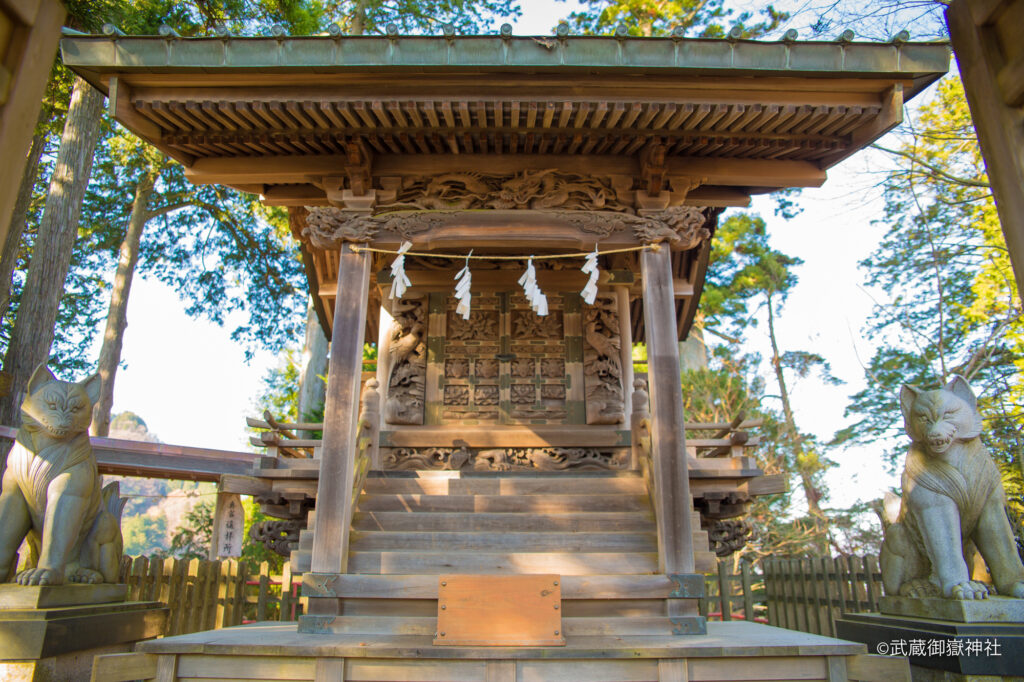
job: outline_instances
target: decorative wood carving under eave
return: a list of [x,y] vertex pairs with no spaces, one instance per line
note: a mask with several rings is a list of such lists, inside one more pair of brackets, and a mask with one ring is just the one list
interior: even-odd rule
[[315,248],[334,250],[343,242],[370,243],[379,248],[396,248],[402,241],[411,241],[419,248],[442,248],[446,246],[533,248],[591,248],[598,243],[607,248],[667,243],[673,251],[685,251],[696,247],[710,237],[705,209],[689,206],[677,206],[655,211],[642,211],[643,215],[597,210],[476,210],[470,209],[435,211],[428,210],[400,211],[371,215],[329,207],[309,207],[300,235]]

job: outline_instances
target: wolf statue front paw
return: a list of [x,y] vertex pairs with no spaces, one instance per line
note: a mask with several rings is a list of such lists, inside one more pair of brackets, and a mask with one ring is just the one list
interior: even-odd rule
[[25,569],[17,575],[17,582],[22,585],[59,585],[64,583],[64,577],[62,572],[56,569],[42,568],[38,568]]
[[952,586],[949,596],[954,599],[965,600],[979,600],[988,598],[989,591],[986,585],[980,582],[974,581],[966,581]]
[[1006,596],[1019,599],[1024,599],[1024,581],[1017,581],[1012,585],[1008,591]]
[[900,596],[915,598],[934,597],[939,595],[939,589],[927,579],[913,579],[904,583],[901,587],[899,591]]
[[103,576],[100,572],[85,568],[78,568],[68,578],[69,582],[83,584],[98,584],[103,582]]

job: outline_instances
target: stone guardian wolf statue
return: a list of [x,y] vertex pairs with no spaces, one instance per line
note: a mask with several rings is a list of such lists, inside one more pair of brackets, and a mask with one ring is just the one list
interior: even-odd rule
[[1024,570],[1005,511],[1005,498],[998,470],[980,438],[982,423],[974,394],[964,378],[957,376],[942,389],[926,391],[904,384],[899,395],[906,431],[912,440],[902,479],[902,498],[898,517],[887,528],[879,557],[886,594],[914,597],[940,596],[956,599],[984,599],[990,594],[987,585],[971,580],[966,558],[973,544],[985,559],[999,595],[1024,599]]
[[0,494],[0,581],[9,576],[19,545],[27,538],[30,549],[29,567],[17,574],[16,581],[23,585],[57,585],[65,582],[88,583],[117,583],[123,546],[120,528],[121,502],[116,482],[101,490],[97,467],[87,432],[92,416],[92,408],[100,389],[99,374],[78,383],[58,381],[43,363],[36,369],[29,381],[27,395],[22,405],[22,424],[8,457]]

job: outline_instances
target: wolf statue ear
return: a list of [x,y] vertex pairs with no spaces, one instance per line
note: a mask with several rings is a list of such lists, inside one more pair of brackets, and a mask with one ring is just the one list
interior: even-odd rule
[[48,368],[47,363],[43,362],[35,369],[28,382],[26,390],[26,394],[30,396],[43,386],[51,382],[58,381]]
[[945,389],[951,392],[958,397],[966,402],[972,409],[976,409],[977,405],[977,399],[967,381],[961,375],[954,375],[953,379],[948,382]]
[[905,423],[909,426],[911,419],[911,410],[914,402],[920,392],[918,388],[908,384],[904,384],[901,388],[899,396],[901,409]]
[[98,373],[94,373],[86,379],[79,383],[85,390],[92,404],[95,405],[99,399],[101,387],[101,378]]

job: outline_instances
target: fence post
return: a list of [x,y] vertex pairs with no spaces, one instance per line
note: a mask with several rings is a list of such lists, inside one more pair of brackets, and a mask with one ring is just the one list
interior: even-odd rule
[[196,632],[202,629],[202,610],[204,599],[204,584],[206,579],[208,564],[193,558],[189,563],[190,593],[187,626],[183,627],[183,634]]
[[165,635],[175,635],[179,633],[186,604],[186,596],[187,584],[186,580],[187,562],[180,559],[167,559],[165,563],[165,571],[170,564],[170,574],[168,598],[167,604],[172,607],[165,630]]
[[829,636],[835,636],[834,627],[834,610],[829,572],[829,559],[824,557],[820,559],[822,575],[821,585],[823,589],[825,606],[824,612],[827,614],[828,630]]
[[866,594],[869,610],[875,612],[879,611],[878,594],[874,577],[874,564],[877,560],[876,557],[865,555],[862,559],[863,568],[865,575]]
[[752,590],[751,567],[749,561],[741,561],[741,584],[744,607],[744,617],[747,622],[754,622],[755,618],[753,597]]
[[218,629],[223,627],[227,624],[227,620],[230,616],[228,605],[228,587],[230,579],[230,559],[220,562],[219,570],[215,576],[216,582],[216,602],[214,620],[214,629]]
[[264,561],[260,564],[256,611],[256,620],[261,622],[267,620],[267,605],[269,586],[269,562]]
[[285,562],[283,566],[281,581],[281,593],[279,621],[285,621],[291,620],[292,592],[292,587],[291,566],[290,562]]
[[731,621],[731,590],[729,569],[727,562],[719,561],[718,566],[719,599],[720,605],[721,621],[726,622]]
[[130,594],[130,601],[143,601],[142,592],[143,577],[146,569],[145,565],[146,561],[145,557],[140,556],[135,558],[132,563],[132,569],[129,586]]

